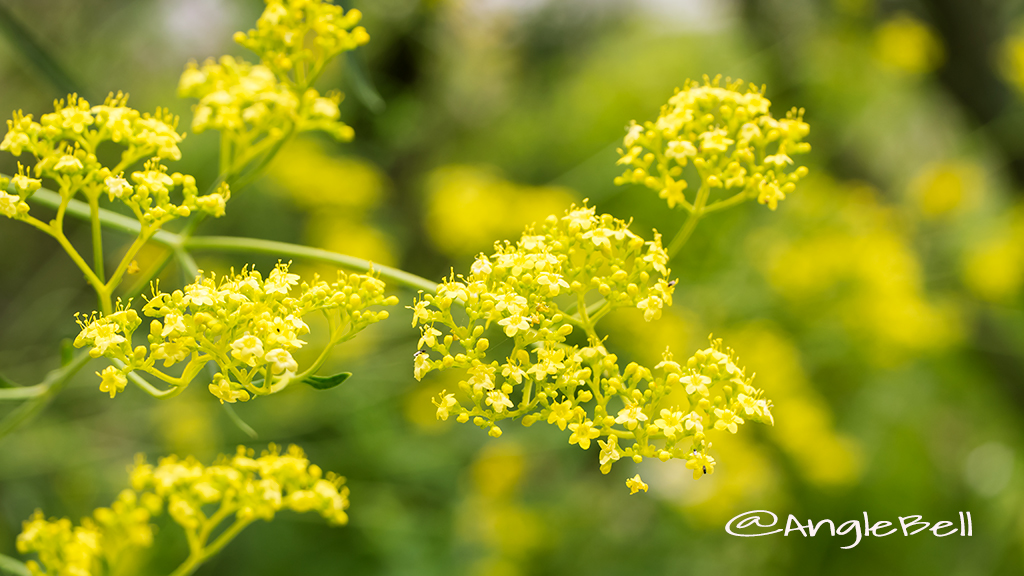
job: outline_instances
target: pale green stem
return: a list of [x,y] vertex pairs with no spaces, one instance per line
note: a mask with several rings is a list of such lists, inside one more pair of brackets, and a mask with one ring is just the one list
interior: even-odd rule
[[143,231],[135,240],[129,248],[122,259],[117,268],[107,282],[105,288],[110,295],[115,289],[119,286],[126,272],[140,249],[143,247],[147,240]]
[[380,279],[411,288],[432,293],[436,291],[438,283],[395,268],[374,264],[367,260],[316,248],[281,242],[250,238],[205,236],[185,239],[183,246],[188,249],[265,254],[284,258],[291,257],[327,263],[358,272],[378,272]]
[[698,223],[705,213],[705,206],[711,189],[704,183],[699,190],[692,209],[683,226],[668,246],[666,252],[670,260],[674,257],[688,240],[692,234]]
[[32,386],[17,387],[11,388],[0,388],[0,401],[11,400],[23,400],[37,397],[45,393],[49,388],[43,384],[37,384]]
[[25,564],[15,559],[0,553],[0,572],[5,571],[15,576],[31,576],[31,573]]
[[217,553],[222,549],[254,520],[245,520],[237,519],[234,523],[222,533],[208,546],[203,547],[198,550],[193,550],[183,564],[182,564],[169,576],[187,576],[192,574],[204,562],[209,558]]
[[[166,398],[175,396],[179,394],[184,390],[185,386],[178,386],[165,390],[161,390],[155,387],[139,375],[134,371],[127,373],[127,379],[151,396],[157,398]],[[125,364],[119,360],[114,359],[111,363],[123,371]]]
[[75,374],[92,359],[87,352],[82,352],[71,360],[68,364],[58,369],[51,371],[39,386],[45,387],[45,391],[36,395],[28,400],[0,421],[0,438],[2,438],[22,424],[31,419],[43,409],[55,395],[67,385],[71,378]]
[[746,191],[742,191],[727,199],[717,201],[704,208],[703,212],[705,215],[713,212],[731,207],[739,204],[748,199],[748,195]]
[[90,215],[91,231],[93,247],[93,268],[96,275],[102,282],[105,277],[103,248],[102,243],[102,225],[99,219],[99,205],[98,196],[87,195],[90,211]]
[[[180,247],[188,249],[267,254],[282,257],[291,257],[327,263],[359,272],[375,271],[384,280],[413,289],[432,293],[436,291],[437,282],[391,267],[373,264],[367,260],[325,250],[288,243],[241,237],[197,237],[187,238],[183,235],[159,229],[150,238],[154,243],[175,249]],[[99,212],[101,221],[109,228],[137,236],[142,231],[138,221],[101,208]],[[89,217],[88,205],[74,199],[66,205],[68,214],[85,219]],[[53,206],[60,195],[48,190],[40,189],[32,197],[44,205]]]

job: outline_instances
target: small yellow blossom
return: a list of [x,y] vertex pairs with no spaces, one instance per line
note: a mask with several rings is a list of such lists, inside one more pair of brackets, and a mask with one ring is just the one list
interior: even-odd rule
[[127,378],[118,369],[113,366],[108,366],[103,370],[102,374],[98,372],[96,374],[101,377],[100,391],[109,393],[111,398],[114,398],[116,394],[123,391],[127,383]]
[[630,491],[631,496],[642,490],[642,491],[647,492],[649,487],[645,482],[643,482],[639,474],[636,474],[635,476],[626,480],[626,484]]
[[600,436],[600,431],[594,428],[594,423],[588,419],[582,422],[569,424],[569,428],[572,432],[569,439],[569,444],[578,444],[584,451],[590,448],[591,440]]

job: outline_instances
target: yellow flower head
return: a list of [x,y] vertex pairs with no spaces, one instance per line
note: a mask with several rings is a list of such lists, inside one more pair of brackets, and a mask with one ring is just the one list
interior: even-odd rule
[[770,103],[764,96],[764,89],[726,79],[724,86],[720,76],[713,79],[705,78],[703,83],[689,81],[671,97],[656,120],[638,124],[634,120],[627,129],[618,164],[626,166],[626,171],[615,180],[617,184],[638,183],[654,190],[673,208],[679,204],[690,211],[705,208],[697,194],[688,199],[685,191],[693,182],[708,192],[717,187],[734,195],[729,204],[752,198],[774,210],[778,202],[795,189],[795,183],[807,173],[806,167],[795,167],[792,156],[809,151],[810,145],[802,140],[809,134],[809,125],[803,121],[803,110],[793,109],[782,119],[775,119],[770,112]]
[[[331,325],[328,348],[350,338],[371,324],[387,318],[389,314],[372,307],[397,304],[397,298],[384,296],[384,283],[372,276],[339,272],[337,281],[329,283],[315,276],[310,282],[301,282],[282,262],[265,279],[255,270],[250,268],[221,277],[201,275],[184,289],[165,294],[156,287],[143,312],[151,318],[148,350],[145,346],[131,347],[132,336],[142,321],[134,310],[119,305],[117,313],[78,320],[82,330],[75,342],[76,347],[90,346],[93,357],[104,356],[125,363],[124,374],[134,370],[154,375],[177,386],[187,386],[206,362],[213,361],[220,369],[209,389],[222,402],[246,401],[254,396],[270,394],[284,388],[300,371],[292,353],[306,344],[302,337],[310,331],[302,317],[313,312],[326,313]],[[156,360],[163,360],[165,368],[188,359],[181,378],[168,377],[155,367]],[[104,374],[104,391],[108,391],[110,379]],[[316,364],[302,374],[307,375],[320,366]]]

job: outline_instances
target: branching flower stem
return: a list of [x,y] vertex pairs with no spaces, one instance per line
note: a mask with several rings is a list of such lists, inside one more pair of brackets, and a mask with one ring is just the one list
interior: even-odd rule
[[[240,237],[190,237],[165,230],[158,230],[150,236],[149,240],[172,250],[201,250],[266,254],[285,258],[290,257],[331,264],[357,272],[368,272],[372,270],[387,282],[416,290],[436,291],[437,282],[394,268],[375,264],[363,259],[326,250],[282,242]],[[137,220],[100,208],[99,218],[103,225],[109,229],[138,236],[142,230]],[[46,206],[57,207],[62,201],[56,192],[40,188],[30,199]],[[88,204],[72,199],[66,206],[66,213],[76,218],[87,219],[91,218]]]

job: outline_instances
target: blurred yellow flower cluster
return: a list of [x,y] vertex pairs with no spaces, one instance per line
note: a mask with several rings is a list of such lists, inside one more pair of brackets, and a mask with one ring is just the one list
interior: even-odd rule
[[[151,345],[133,347],[132,335],[142,322],[135,310],[120,307],[116,313],[79,319],[82,330],[75,342],[76,347],[91,346],[90,354],[94,357],[104,356],[119,362],[121,367],[109,366],[102,374],[101,390],[113,396],[123,389],[130,373],[137,370],[157,377],[170,385],[173,394],[184,390],[210,360],[220,368],[208,389],[223,402],[247,401],[252,397],[271,394],[314,373],[322,364],[332,347],[352,338],[367,326],[388,317],[388,312],[369,310],[371,306],[397,304],[397,297],[384,297],[385,284],[376,277],[338,272],[337,282],[329,283],[316,277],[293,290],[299,284],[300,276],[289,273],[287,264],[280,264],[265,279],[255,270],[246,269],[220,278],[200,276],[182,290],[165,293],[156,288],[142,311],[152,319],[148,339]],[[303,316],[317,311],[323,312],[328,319],[329,339],[321,355],[312,365],[301,372],[292,354],[306,343],[299,338],[310,331]],[[155,366],[160,359],[166,367],[188,360],[180,376],[170,376]]]
[[528,186],[514,183],[500,177],[496,171],[485,167],[465,165],[448,165],[436,169],[428,175],[426,182],[426,202],[425,225],[428,236],[438,250],[449,257],[468,256],[490,248],[496,238],[505,238],[518,233],[529,223],[539,221],[549,215],[557,212],[574,200],[574,193],[566,188],[551,186]]
[[781,448],[794,463],[799,474],[812,484],[823,487],[849,485],[859,478],[863,464],[859,446],[851,438],[836,432],[830,407],[813,387],[801,363],[800,353],[795,343],[779,330],[769,324],[753,323],[737,333],[733,338],[742,347],[746,358],[761,368],[759,376],[764,386],[771,390],[777,405],[775,409],[780,424],[769,431],[769,438]]
[[[658,192],[671,208],[680,205],[689,212],[714,211],[716,204],[706,205],[711,189],[738,190],[733,197],[717,201],[722,208],[753,197],[774,211],[778,202],[795,189],[795,183],[808,173],[806,167],[793,167],[792,155],[809,152],[811,146],[802,140],[809,134],[809,125],[803,121],[803,110],[792,109],[781,121],[771,116],[769,100],[764,97],[764,90],[751,85],[742,92],[743,82],[727,80],[723,87],[720,76],[713,79],[705,78],[703,83],[689,81],[669,99],[656,120],[638,124],[634,121],[628,126],[618,164],[628,167],[615,184],[633,183],[641,184]],[[692,202],[687,199],[688,178],[698,180],[700,187]],[[695,173],[688,176],[684,168],[690,165]]]
[[[190,573],[207,558],[221,549],[243,529],[256,520],[272,520],[277,511],[286,509],[301,513],[315,511],[333,524],[347,524],[348,491],[343,478],[311,464],[300,448],[293,445],[283,454],[272,444],[258,458],[252,449],[240,446],[234,456],[222,455],[212,466],[204,466],[192,458],[165,457],[157,465],[147,464],[141,454],[130,474],[132,489],[124,490],[110,508],[100,508],[76,527],[68,518],[47,520],[39,510],[25,523],[17,541],[19,553],[37,553],[39,560],[27,563],[34,576],[85,576],[114,573],[128,562],[131,550],[152,546],[155,528],[150,524],[151,517],[165,512],[185,530],[191,555],[175,574]],[[228,521],[232,522],[215,536],[215,531]]]
[[528,573],[528,559],[548,541],[545,524],[538,511],[524,504],[519,492],[526,466],[523,447],[515,443],[486,444],[470,467],[470,484],[458,514],[460,539],[481,549],[480,557],[473,562],[470,574],[512,576]]
[[962,269],[964,282],[971,292],[985,300],[1001,303],[1007,303],[1019,295],[1024,284],[1024,205],[1019,204],[1010,211],[1004,225],[992,227],[987,236],[969,248],[965,254]]
[[928,25],[907,13],[900,13],[879,25],[875,32],[875,56],[883,66],[908,74],[921,74],[933,71],[941,65],[945,57],[945,51],[940,39]]
[[131,551],[152,546],[155,528],[150,524],[151,517],[162,512],[162,500],[154,494],[146,494],[141,497],[133,490],[124,490],[109,508],[100,508],[94,511],[92,517],[83,519],[77,527],[67,518],[47,520],[39,509],[23,525],[23,529],[17,540],[18,551],[23,554],[36,553],[39,560],[26,562],[32,576],[89,576],[103,574],[102,567],[116,568],[130,561]]
[[857,340],[875,361],[884,364],[895,362],[917,353],[943,349],[956,341],[960,334],[959,316],[951,305],[934,301],[927,295],[921,264],[911,242],[906,222],[893,210],[878,201],[873,190],[863,185],[843,185],[821,178],[805,184],[807,199],[792,211],[786,226],[775,226],[752,238],[751,258],[762,268],[770,285],[793,306],[815,306],[823,318],[839,318],[845,330]]
[[263,63],[273,71],[281,80],[300,87],[308,86],[320,73],[327,62],[342,52],[349,51],[367,43],[370,38],[365,28],[357,25],[362,17],[361,11],[353,9],[345,13],[343,8],[322,0],[266,0],[267,7],[257,21],[256,28],[245,33],[237,32],[234,37],[235,41],[257,54]]
[[[305,241],[311,245],[386,265],[396,264],[394,240],[387,232],[373,223],[373,211],[385,200],[390,184],[387,175],[377,166],[366,159],[354,156],[338,156],[313,139],[299,138],[283,148],[269,169],[269,175],[280,189],[300,208],[306,212]],[[455,205],[450,212],[456,215],[461,209]]]

